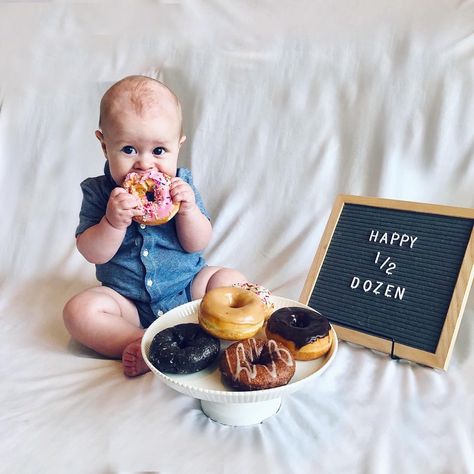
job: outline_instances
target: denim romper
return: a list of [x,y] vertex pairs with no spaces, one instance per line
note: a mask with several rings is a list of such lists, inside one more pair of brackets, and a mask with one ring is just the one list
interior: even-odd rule
[[[128,227],[122,244],[116,254],[106,264],[96,264],[96,277],[103,285],[111,288],[131,300],[136,305],[142,326],[146,328],[158,317],[168,310],[185,303],[191,301],[191,284],[194,277],[205,265],[201,252],[188,253],[180,245],[176,231],[175,220],[173,219],[166,223],[158,226],[148,226],[134,222]],[[117,186],[110,173],[108,162],[105,164],[104,175],[87,179],[82,182],[83,200],[79,218],[79,224],[76,230],[76,237],[90,227],[98,223],[105,214],[107,204],[111,191]],[[199,193],[193,184],[190,169],[178,168],[177,175],[191,186],[195,194],[198,207],[205,216],[209,217]]]

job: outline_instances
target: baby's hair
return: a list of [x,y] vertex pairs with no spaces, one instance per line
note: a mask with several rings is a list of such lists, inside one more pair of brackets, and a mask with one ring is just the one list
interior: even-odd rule
[[115,101],[118,97],[123,97],[127,99],[137,114],[141,115],[148,110],[163,103],[163,92],[169,95],[176,108],[180,124],[180,136],[182,136],[182,116],[181,105],[175,93],[159,80],[145,76],[134,75],[125,77],[111,86],[105,93],[101,100],[100,105],[99,128],[102,128],[104,122],[108,117],[114,105]]

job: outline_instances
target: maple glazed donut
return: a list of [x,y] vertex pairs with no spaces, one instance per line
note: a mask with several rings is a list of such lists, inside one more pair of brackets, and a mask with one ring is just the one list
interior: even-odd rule
[[221,287],[212,289],[204,295],[200,304],[198,316],[199,324],[210,334],[221,339],[228,340],[239,340],[246,339],[255,335],[264,324],[265,310],[263,302],[254,294],[241,288],[231,287]]
[[267,337],[274,339],[283,344],[289,349],[296,360],[310,360],[319,358],[328,352],[332,343],[331,328],[327,318],[318,312],[304,308],[296,307],[288,307],[279,309],[273,313],[267,322],[265,330]]
[[232,285],[235,287],[242,288],[246,290],[250,291],[255,294],[261,299],[264,304],[265,310],[265,319],[268,319],[274,310],[274,305],[271,301],[271,294],[269,290],[263,286],[252,283],[246,282],[244,283],[236,283]]
[[143,174],[132,172],[127,175],[122,185],[125,190],[139,199],[140,203],[137,208],[143,215],[132,218],[138,223],[152,226],[164,224],[173,218],[179,209],[179,204],[174,204],[170,195],[171,177],[154,169]]
[[197,323],[185,323],[164,329],[155,335],[151,343],[148,356],[151,363],[161,372],[179,374],[188,374],[197,372],[207,367],[218,357],[220,350],[220,341],[207,333]]
[[219,365],[224,381],[233,388],[244,390],[261,390],[286,385],[295,373],[296,365],[291,353],[284,345],[272,339],[267,341],[262,339],[250,338],[249,339],[233,343],[225,350],[220,359]]

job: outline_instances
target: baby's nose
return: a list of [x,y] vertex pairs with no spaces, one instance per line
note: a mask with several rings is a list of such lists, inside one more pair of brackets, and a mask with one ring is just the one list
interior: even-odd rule
[[137,169],[144,170],[148,170],[153,168],[154,167],[153,160],[147,157],[142,157],[136,162],[135,166]]

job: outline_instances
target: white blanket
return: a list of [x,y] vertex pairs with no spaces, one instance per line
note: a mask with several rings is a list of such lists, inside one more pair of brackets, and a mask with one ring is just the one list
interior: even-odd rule
[[71,341],[62,323],[62,306],[73,294],[95,284],[94,269],[75,249],[74,235],[81,201],[80,180],[103,173],[104,159],[95,135],[100,97],[109,85],[127,74],[146,74],[163,79],[182,100],[186,138],[179,164],[190,168],[213,220],[214,237],[206,252],[207,263],[238,268],[253,280],[288,298],[298,299],[336,195],[346,193],[474,208],[474,2],[454,0],[270,1],[140,1],[132,2],[1,2],[0,13],[0,181],[3,198],[0,249],[0,377],[0,455],[2,472],[146,472],[397,473],[403,472],[474,473],[474,308],[472,296],[468,302],[448,373],[394,360],[364,348],[341,343],[334,363],[321,378],[285,399],[279,414],[254,427],[234,428],[214,423],[202,414],[198,400],[176,393],[150,373],[136,379],[125,379],[119,361],[107,360]]

